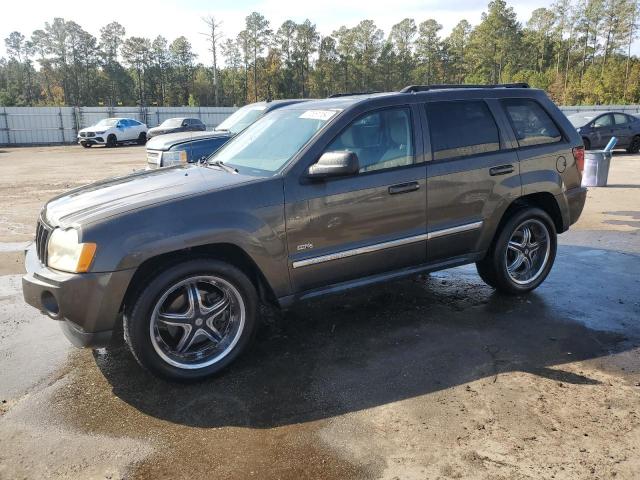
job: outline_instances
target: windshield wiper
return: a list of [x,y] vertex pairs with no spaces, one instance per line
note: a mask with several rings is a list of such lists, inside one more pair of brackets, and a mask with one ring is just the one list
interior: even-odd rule
[[206,165],[211,166],[217,166],[230,173],[238,173],[238,170],[234,168],[224,164],[221,160],[215,160],[211,162],[206,162]]

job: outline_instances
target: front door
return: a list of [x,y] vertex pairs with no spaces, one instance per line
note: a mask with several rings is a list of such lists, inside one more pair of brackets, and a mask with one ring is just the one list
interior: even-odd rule
[[[489,104],[483,100],[433,101],[426,104],[427,122],[433,156],[427,167],[427,184],[428,226],[429,236],[427,253],[430,262],[454,261],[458,258],[465,262],[465,256],[476,252],[486,219],[500,207],[504,208],[521,193],[521,186],[517,153],[510,139],[503,138],[499,133],[506,128],[504,115],[500,115],[499,106],[494,100]],[[499,129],[496,116],[504,128]]]
[[420,129],[416,107],[403,106],[381,109],[365,113],[356,118],[326,147],[325,151],[352,151],[359,157],[360,171],[355,175],[318,181],[301,179],[302,183],[285,189],[287,235],[290,261],[289,266],[294,293],[355,279],[426,262],[426,213],[425,164],[421,162],[422,140],[414,134]]

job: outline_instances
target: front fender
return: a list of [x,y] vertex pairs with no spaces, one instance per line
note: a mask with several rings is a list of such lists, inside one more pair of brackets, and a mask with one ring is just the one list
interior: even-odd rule
[[273,181],[245,186],[180,199],[130,212],[124,215],[83,229],[83,241],[94,241],[99,246],[91,270],[96,272],[123,270],[135,268],[151,258],[191,248],[214,244],[230,244],[240,248],[254,261],[277,296],[288,295],[290,289],[287,265],[287,249],[285,239],[284,209],[281,183]]

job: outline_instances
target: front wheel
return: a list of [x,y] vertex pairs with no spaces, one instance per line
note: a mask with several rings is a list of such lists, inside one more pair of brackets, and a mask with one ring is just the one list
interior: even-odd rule
[[113,148],[117,146],[117,138],[114,134],[110,134],[107,138],[106,146],[109,148]]
[[153,373],[164,378],[180,381],[198,380],[219,372],[237,358],[250,342],[254,335],[256,324],[257,295],[254,286],[244,273],[232,265],[212,259],[198,259],[184,262],[159,272],[138,295],[131,308],[125,309],[124,324],[125,339],[138,362]]
[[531,207],[520,210],[516,213],[504,224],[486,257],[476,264],[479,275],[487,283],[501,292],[514,295],[526,293],[538,287],[548,275],[554,263],[557,247],[557,236],[554,223],[547,213],[540,209]]
[[91,144],[86,142],[84,142],[80,144],[85,148],[90,148],[91,146]]

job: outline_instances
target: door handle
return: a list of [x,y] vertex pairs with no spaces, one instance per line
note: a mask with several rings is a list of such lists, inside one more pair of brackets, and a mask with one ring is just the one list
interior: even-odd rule
[[513,165],[507,164],[509,165],[503,165],[490,168],[489,171],[490,175],[493,176],[503,175],[513,173],[514,169]]
[[388,189],[389,194],[395,194],[406,193],[418,190],[419,188],[419,182],[409,182],[407,183],[399,184],[391,186]]

